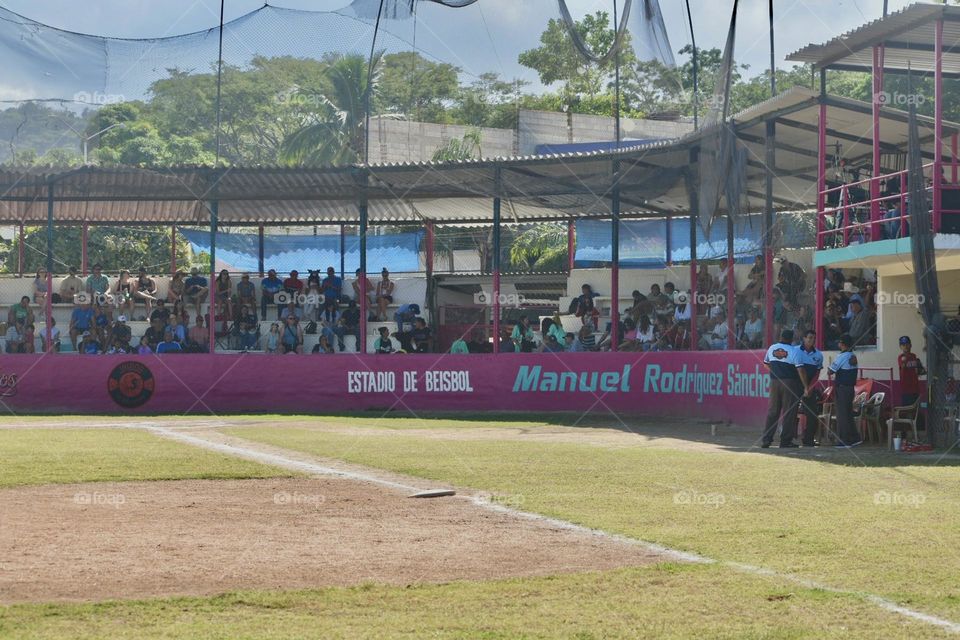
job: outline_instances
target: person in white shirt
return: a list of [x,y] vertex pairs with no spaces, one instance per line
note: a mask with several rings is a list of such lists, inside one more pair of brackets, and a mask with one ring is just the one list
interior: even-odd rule
[[691,317],[691,311],[689,303],[689,293],[681,291],[677,293],[675,297],[676,307],[674,311],[674,321],[678,323],[684,321],[690,322]]
[[748,319],[744,327],[744,331],[748,344],[748,348],[760,348],[762,344],[764,331],[764,324],[756,308],[751,308],[748,315]]
[[42,347],[46,353],[49,349],[48,344],[52,344],[52,350],[58,352],[60,351],[61,344],[60,340],[61,334],[60,330],[56,325],[56,320],[52,317],[50,327],[45,327],[41,333]]

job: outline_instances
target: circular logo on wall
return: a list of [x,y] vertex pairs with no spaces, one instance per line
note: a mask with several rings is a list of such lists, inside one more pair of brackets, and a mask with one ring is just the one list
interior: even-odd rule
[[152,397],[155,387],[155,379],[149,368],[139,362],[132,361],[119,364],[111,371],[108,381],[108,391],[112,399],[119,405],[126,408],[136,408],[145,404]]

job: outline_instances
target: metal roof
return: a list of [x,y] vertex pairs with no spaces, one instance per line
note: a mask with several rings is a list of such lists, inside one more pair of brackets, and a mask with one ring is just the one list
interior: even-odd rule
[[914,3],[881,19],[870,22],[821,44],[811,44],[787,56],[788,61],[811,63],[818,68],[860,71],[870,71],[872,67],[873,46],[884,44],[883,68],[892,72],[911,70],[920,74],[931,73],[935,70],[935,22],[942,18],[944,22],[944,46],[942,67],[945,77],[960,77],[960,22],[960,7],[926,3]]

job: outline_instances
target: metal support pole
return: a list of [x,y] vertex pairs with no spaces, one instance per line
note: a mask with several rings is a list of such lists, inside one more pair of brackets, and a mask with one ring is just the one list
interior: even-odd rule
[[665,219],[665,262],[667,267],[672,266],[672,251],[671,247],[672,241],[672,216],[668,213]]
[[880,184],[879,177],[882,171],[881,164],[881,142],[880,123],[881,97],[883,90],[883,55],[884,49],[882,45],[873,46],[872,71],[872,134],[873,138],[872,161],[872,177],[870,183],[870,199],[871,197],[869,236],[871,241],[880,239],[880,204],[877,200],[880,196]]
[[[52,326],[52,294],[53,290],[52,277],[54,262],[53,250],[54,238],[54,184],[53,180],[48,180],[48,205],[47,218],[46,241],[47,294],[45,298],[45,333],[52,338],[51,328]],[[46,339],[46,351],[48,354],[53,352],[53,339]]]
[[[820,87],[818,127],[817,211],[816,227],[817,233],[816,246],[818,250],[824,248],[823,233],[825,228],[824,221],[824,211],[826,203],[825,191],[826,185],[826,134],[827,118],[826,91],[826,80],[825,69],[820,69]],[[823,288],[824,268],[818,268],[817,273],[818,281],[815,288],[815,313],[816,347],[822,350],[824,345],[824,292]],[[766,274],[767,282],[771,284],[772,271],[772,267]],[[768,299],[772,301],[772,294]]]
[[258,271],[261,278],[265,277],[265,230],[264,225],[260,224],[258,228]]
[[763,241],[764,283],[764,344],[769,344],[774,341],[773,304],[773,255],[774,251],[773,242],[773,185],[775,161],[775,120],[767,120],[766,125],[765,147],[766,157],[766,165],[765,204],[763,223]]
[[496,166],[494,175],[495,183],[495,196],[493,200],[493,289],[492,313],[493,317],[493,354],[500,353],[500,317],[501,313],[500,298],[501,276],[501,200],[500,196],[501,190],[501,167]]
[[727,349],[730,350],[734,349],[736,344],[735,335],[736,319],[736,294],[734,276],[734,260],[735,256],[734,251],[734,221],[728,210],[727,221],[727,289],[725,293],[726,297],[727,329]]
[[576,224],[575,220],[568,221],[567,230],[568,260],[567,271],[568,275],[573,271],[575,263],[575,255],[576,243],[575,239],[576,233]]
[[944,22],[942,18],[936,22],[935,41],[935,147],[933,174],[933,193],[934,233],[940,233],[942,217],[942,181],[943,117],[943,36]]
[[18,236],[18,271],[19,277],[23,277],[25,268],[25,247],[24,243],[25,239],[24,225],[22,223],[19,225]]
[[215,351],[216,325],[216,237],[218,226],[218,220],[219,200],[212,200],[210,203],[210,277],[208,285],[209,317],[209,351],[212,355]]
[[[697,311],[695,301],[697,297],[697,247],[698,201],[698,195],[691,191],[690,198],[689,234],[690,252],[690,263],[689,267],[690,277],[690,314],[691,318],[690,325],[690,340],[691,350],[697,350],[699,345],[698,340]],[[689,152],[689,165],[694,167],[698,159],[698,150],[693,148]]]
[[171,225],[170,238],[170,272],[172,277],[176,274],[177,268],[176,241],[176,234],[177,232],[176,225]]
[[425,269],[428,280],[431,278],[434,270],[434,254],[435,232],[434,223],[430,221],[426,223],[425,246]]
[[367,242],[368,218],[368,195],[367,191],[368,177],[367,172],[360,173],[359,198],[358,206],[359,212],[359,239],[360,299],[359,303],[360,311],[360,343],[358,347],[358,352],[364,355],[367,351],[367,318],[368,314],[367,307],[368,303],[366,287],[367,279]]
[[340,273],[341,281],[343,281],[345,277],[345,253],[346,249],[345,236],[345,225],[341,224],[339,227],[339,241]]
[[86,277],[88,273],[88,226],[87,222],[83,222],[81,232],[81,273],[82,277]]
[[617,351],[619,342],[619,268],[620,254],[619,249],[620,227],[620,160],[614,160],[612,166],[612,177],[611,208],[612,218],[611,241],[611,320],[610,330],[611,351]]
[[953,185],[957,185],[958,175],[958,167],[957,163],[958,151],[958,135],[956,132],[951,135],[951,182]]

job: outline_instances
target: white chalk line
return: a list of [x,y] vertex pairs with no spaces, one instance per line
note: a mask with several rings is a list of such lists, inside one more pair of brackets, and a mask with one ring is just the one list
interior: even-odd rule
[[[717,564],[748,574],[785,580],[806,588],[820,590],[831,593],[858,597],[887,611],[955,633],[960,633],[960,623],[905,607],[875,594],[832,587],[806,578],[762,567],[731,561],[721,561],[698,554],[674,549],[655,543],[587,527],[571,522],[520,510],[491,502],[483,496],[473,496],[469,499],[479,507],[493,511],[546,524],[558,528],[622,543],[639,546],[657,554],[680,561],[703,564]],[[214,451],[291,470],[336,477],[375,484],[409,493],[421,491],[421,488],[381,478],[371,474],[343,470],[234,445],[215,442],[167,428],[143,425],[147,430],[162,436]]]

